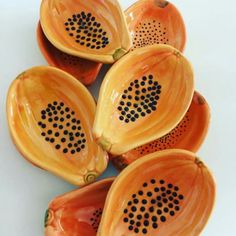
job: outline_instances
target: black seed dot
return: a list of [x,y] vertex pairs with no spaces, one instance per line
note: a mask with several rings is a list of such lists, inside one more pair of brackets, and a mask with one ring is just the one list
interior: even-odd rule
[[179,201],[178,200],[174,200],[174,204],[178,205],[179,203]]
[[132,214],[131,212],[129,215],[129,218],[133,218],[134,216],[133,212]]
[[155,192],[159,192],[159,188],[157,187],[155,187],[154,190]]
[[175,187],[174,188],[175,191],[179,191],[179,189],[177,186]]
[[157,211],[158,216],[159,215],[163,214],[162,213],[162,212],[159,208]]
[[174,198],[171,196],[169,198],[170,201],[173,201]]
[[164,209],[165,214],[166,212],[167,214],[169,210],[166,206]]
[[134,212],[138,211],[136,210],[138,209],[134,206],[130,209]]
[[180,209],[179,205],[178,207],[177,205],[175,208],[176,211],[179,211]]
[[168,201],[168,199],[164,198],[163,201],[165,203],[169,202]]
[[44,124],[43,123],[41,127],[43,128],[46,128],[46,125]]
[[172,184],[168,184],[168,188],[173,188],[173,185]]
[[129,230],[133,230],[133,226],[129,226]]
[[155,179],[151,179],[151,183],[154,184],[156,183],[156,180]]
[[138,199],[134,199],[134,203],[137,204],[139,203],[139,200]]
[[145,199],[143,199],[142,202],[143,204],[147,204],[147,200]]
[[68,151],[68,149],[66,147],[64,150],[63,148],[63,153],[67,153]]
[[179,195],[179,199],[182,200],[184,199],[184,196],[183,195]]
[[48,130],[47,132],[50,136],[52,134],[52,130]]
[[40,134],[43,136],[46,136],[46,133],[44,132]]
[[147,233],[147,229],[144,228],[142,231],[145,235]]
[[58,144],[54,147],[56,147],[56,149],[60,149],[60,145]]
[[141,207],[140,210],[142,212],[146,211],[145,210],[145,207]]
[[149,226],[149,221],[147,220],[144,221],[144,226],[147,226],[145,227]]
[[153,223],[152,226],[154,229],[158,228],[158,224],[157,223]]
[[66,142],[66,140],[67,139],[63,138],[62,137],[61,142],[65,143],[63,142]]
[[154,207],[150,207],[149,210],[149,212],[152,212],[150,213],[154,212]]
[[143,187],[147,187],[148,185],[149,184],[145,183],[144,182]]
[[141,197],[143,195],[143,191],[139,191],[138,193]]
[[153,198],[151,201],[152,204],[155,204],[156,202],[155,198],[154,200]]
[[124,211],[125,215],[128,211],[128,209],[125,209]]
[[166,221],[166,217],[165,216],[161,216],[160,219],[163,223],[164,222]]
[[175,215],[175,212],[174,211],[170,211],[170,215],[173,216]]
[[137,219],[140,220],[142,219],[142,215],[137,215]]

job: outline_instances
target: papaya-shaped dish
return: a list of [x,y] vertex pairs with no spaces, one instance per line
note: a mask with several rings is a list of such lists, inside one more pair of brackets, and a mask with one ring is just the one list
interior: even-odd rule
[[9,90],[7,100],[7,109],[8,123],[11,135],[16,146],[25,158],[35,165],[41,168],[49,171],[63,178],[73,184],[80,186],[91,182],[106,169],[107,163],[107,153],[102,150],[95,142],[92,135],[92,126],[94,119],[96,106],[93,98],[86,87],[69,74],[53,67],[46,66],[44,67],[35,67],[24,72],[17,77],[13,82]]
[[49,40],[46,37],[42,30],[41,25],[39,22],[37,29],[37,38],[39,47],[44,57],[48,63],[49,65],[54,66],[67,72],[74,76],[77,79],[81,82],[86,85],[90,85],[91,84],[95,81],[100,70],[102,66],[102,64],[84,59],[74,56],[69,55],[59,50],[51,44]]
[[95,61],[106,63],[112,63],[117,60],[122,56],[130,49],[132,44],[125,17],[123,12],[117,0],[91,0],[87,1],[81,0],[41,0],[40,20],[44,33],[51,43],[60,50],[68,54]]
[[112,185],[108,193],[101,221],[97,236],[106,236],[110,235],[115,236],[127,235],[129,236],[140,235],[155,236],[153,235],[164,236],[198,236],[206,224],[212,211],[215,198],[215,183],[211,174],[205,164],[198,159],[195,154],[188,151],[174,149],[170,149],[150,154],[136,161],[128,166],[116,179]]
[[172,130],[182,120],[190,105],[194,90],[194,81],[192,68],[186,58],[176,49],[170,46],[164,45],[153,45],[137,49],[131,52],[114,64],[106,75],[100,90],[93,131],[98,143],[106,150],[113,155],[119,155],[163,136]]
[[186,41],[186,31],[184,22],[180,13],[173,4],[165,0],[139,0],[129,8],[125,12],[129,29],[131,33],[133,44],[132,50],[138,48],[148,45],[159,44],[165,44],[170,45],[176,48],[182,52],[184,49]]
[[49,205],[49,207],[45,215],[45,236],[96,236],[97,232],[104,206],[106,197],[114,178],[111,178],[102,180],[79,189],[55,198]]
[[118,170],[122,170],[123,169],[132,162],[139,158],[151,153],[159,151],[166,149],[171,149],[175,148],[188,150],[193,152],[197,152],[204,140],[206,136],[209,127],[210,117],[210,110],[209,106],[204,98],[199,93],[195,91],[191,104],[187,112],[184,117],[178,125],[169,133],[162,137],[147,144],[143,145],[128,152],[120,156],[112,158],[113,163]]

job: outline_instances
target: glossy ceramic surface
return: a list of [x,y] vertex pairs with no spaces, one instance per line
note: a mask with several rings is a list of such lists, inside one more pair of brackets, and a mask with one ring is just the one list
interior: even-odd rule
[[47,61],[49,65],[54,66],[67,72],[74,76],[77,79],[81,82],[86,85],[89,85],[93,83],[96,79],[99,72],[102,66],[102,64],[100,63],[94,62],[74,56],[69,55],[63,52],[62,52],[52,45],[43,32],[39,21],[37,29],[37,38],[39,47],[43,55]]
[[113,162],[116,167],[120,170],[124,168],[129,164],[139,158],[151,153],[162,150],[176,148],[188,150],[196,153],[205,139],[209,127],[210,119],[210,110],[209,106],[204,98],[199,93],[195,91],[191,104],[187,112],[181,122],[171,132],[160,138],[154,141],[139,147],[118,157],[113,157]]
[[40,21],[44,32],[46,36],[55,47],[68,54],[105,63],[112,63],[126,53],[131,48],[131,41],[124,14],[117,0],[91,0],[87,1],[79,0],[43,0],[41,4]]
[[132,49],[138,48],[149,45],[158,44],[165,44],[170,45],[176,48],[182,52],[184,50],[186,39],[186,31],[184,22],[180,13],[176,7],[171,3],[165,0],[139,0],[130,7],[125,12],[129,29],[130,30],[133,42],[133,46]]
[[95,236],[99,225],[105,202],[106,197],[114,178],[110,178],[108,179],[104,179],[85,187],[71,192],[55,198],[50,204],[45,216],[45,236]]
[[192,67],[188,61],[178,50],[166,45],[153,45],[135,50],[126,55],[113,66],[106,75],[104,79],[100,90],[97,109],[93,131],[95,136],[100,144],[113,155],[119,155],[163,136],[172,130],[182,119],[190,106],[194,90],[194,81]]
[[159,236],[171,236],[175,235],[182,236],[199,236],[201,232],[208,220],[213,208],[215,197],[215,183],[211,174],[205,164],[198,159],[195,154],[187,151],[172,149],[153,153],[142,158],[129,165],[115,180],[108,194],[101,222],[99,227],[98,236],[105,236],[109,235],[116,236],[127,235],[132,236],[136,235]]
[[17,77],[13,82],[9,90],[7,100],[7,109],[8,123],[13,140],[17,147],[24,157],[34,164],[55,174],[76,185],[83,185],[92,182],[106,169],[107,163],[107,155],[99,146],[95,144],[91,131],[96,107],[95,102],[87,89],[72,76],[58,69],[51,67],[35,67],[24,72]]

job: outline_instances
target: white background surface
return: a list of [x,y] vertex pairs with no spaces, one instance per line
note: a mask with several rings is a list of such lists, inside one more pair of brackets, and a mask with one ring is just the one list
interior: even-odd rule
[[[236,114],[236,49],[235,45],[236,39],[236,2],[232,0],[225,1],[219,0],[191,0],[187,1],[173,0],[172,2],[179,8],[186,22],[188,37],[185,53],[192,63],[195,69],[196,87],[206,98],[211,106],[212,118],[210,130],[207,138],[199,153],[200,157],[207,163],[215,175],[217,183],[217,200],[213,214],[202,236],[236,236],[235,222],[236,204],[236,189],[235,185],[236,175],[236,154],[235,150],[236,142],[235,132]],[[7,127],[5,108],[6,93],[11,82],[20,72],[32,66],[46,64],[37,46],[35,35],[35,29],[39,15],[39,0],[14,0],[8,1],[0,0],[0,236],[42,236],[44,213],[49,201],[54,197],[75,188],[75,187],[48,173],[32,166],[22,158],[15,148],[10,139]],[[135,0],[122,0],[121,3],[125,10]],[[96,95],[97,94],[99,80],[92,89]],[[105,175],[111,175],[115,173],[114,169],[110,168]],[[104,69],[99,79],[100,81],[104,73]]]

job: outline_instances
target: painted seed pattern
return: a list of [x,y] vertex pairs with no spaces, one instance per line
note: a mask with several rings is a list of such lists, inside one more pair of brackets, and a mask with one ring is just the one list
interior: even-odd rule
[[181,203],[184,199],[184,196],[180,192],[179,187],[174,185],[170,183],[166,183],[164,180],[160,180],[158,183],[156,179],[152,179],[148,182],[143,183],[142,187],[137,192],[133,194],[127,204],[126,208],[124,209],[123,222],[127,224],[128,229],[136,233],[148,234],[148,230],[152,228],[158,230],[158,227],[165,222],[171,217],[175,216],[176,213],[181,210]]
[[133,39],[133,50],[136,48],[140,48],[148,45],[159,44],[168,44],[169,40],[168,41],[167,30],[165,27],[163,27],[161,23],[156,21],[157,20],[148,20],[150,21],[142,22],[136,27],[135,32]]
[[160,138],[148,144],[135,148],[135,152],[136,151],[142,155],[144,155],[158,151],[167,149],[172,148],[175,146],[175,145],[186,132],[188,128],[190,122],[190,118],[188,114],[189,112],[189,110],[183,119],[178,125],[178,126],[171,131],[171,132]]
[[65,29],[68,33],[69,36],[74,38],[75,42],[81,45],[91,49],[101,49],[106,47],[109,43],[109,39],[107,36],[107,32],[103,30],[102,26],[101,25],[91,13],[90,13],[80,12],[82,13],[72,15],[72,17],[68,19],[66,23],[65,21]]
[[90,218],[91,223],[93,228],[95,231],[96,232],[97,232],[101,219],[101,217],[103,210],[102,208],[97,209],[99,210],[94,211],[93,215],[94,216]]
[[76,66],[80,64],[80,59],[78,57],[71,55],[61,52],[59,52],[59,56],[63,59],[64,62],[70,65],[72,65]]
[[85,134],[82,129],[80,120],[76,119],[75,112],[68,107],[62,102],[55,101],[49,104],[48,104],[47,108],[41,111],[41,118],[42,120],[37,123],[42,130],[41,136],[45,138],[45,141],[49,142],[54,146],[56,150],[61,150],[64,154],[69,153],[73,155],[80,152],[85,148],[86,143],[86,139]]
[[159,100],[161,92],[161,85],[159,85],[158,81],[155,81],[153,75],[149,74],[151,75],[145,76],[144,75],[141,79],[137,79],[130,83],[129,87],[123,91],[122,98],[117,108],[119,112],[119,117],[120,121],[123,121],[127,123],[131,122],[135,122],[138,118],[144,117],[151,113],[157,109],[157,101]]

